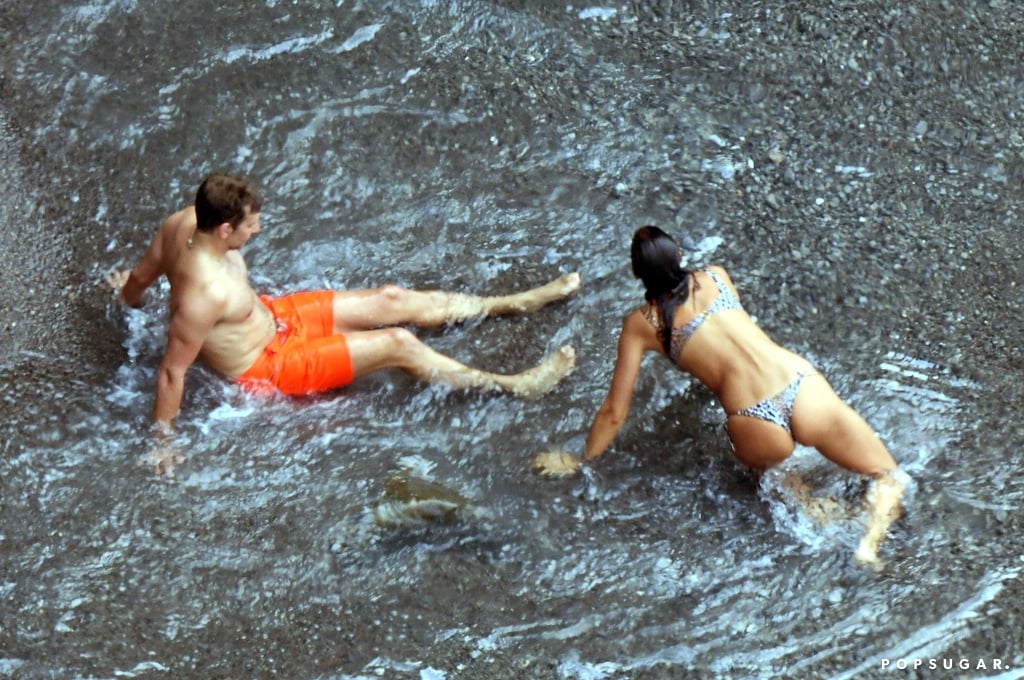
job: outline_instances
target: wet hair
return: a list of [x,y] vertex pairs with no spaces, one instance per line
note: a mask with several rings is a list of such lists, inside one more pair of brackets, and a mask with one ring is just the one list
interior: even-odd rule
[[682,252],[677,243],[665,232],[657,226],[648,225],[640,228],[634,233],[631,245],[631,263],[634,276],[641,280],[645,288],[645,299],[657,306],[660,321],[658,333],[667,353],[671,343],[672,325],[677,307],[689,297],[690,291],[691,271],[684,269],[681,265]]
[[207,176],[198,188],[195,199],[195,208],[198,231],[209,232],[219,225],[226,222],[237,228],[246,216],[246,207],[253,213],[259,212],[262,205],[262,197],[255,184],[245,179],[217,173],[213,173]]

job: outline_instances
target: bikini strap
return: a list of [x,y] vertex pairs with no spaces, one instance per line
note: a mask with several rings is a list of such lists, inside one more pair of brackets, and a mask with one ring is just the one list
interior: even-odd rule
[[729,291],[728,287],[725,282],[717,273],[710,269],[703,270],[703,272],[707,274],[712,278],[716,285],[720,293]]

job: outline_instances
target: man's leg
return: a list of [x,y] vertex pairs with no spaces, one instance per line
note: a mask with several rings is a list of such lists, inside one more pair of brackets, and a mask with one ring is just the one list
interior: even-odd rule
[[476,317],[531,312],[552,302],[566,298],[579,288],[580,278],[577,272],[560,277],[540,287],[514,294],[498,296],[480,296],[440,291],[416,291],[388,285],[376,289],[334,292],[334,326],[337,333],[409,324],[425,327],[435,327]]
[[405,328],[390,327],[376,330],[350,332],[346,334],[355,379],[385,368],[399,368],[416,378],[427,382],[445,384],[457,389],[501,390],[528,399],[538,398],[551,389],[574,368],[575,353],[572,347],[566,346],[546,358],[538,365],[520,373],[511,375],[491,373],[469,367],[428,347]]

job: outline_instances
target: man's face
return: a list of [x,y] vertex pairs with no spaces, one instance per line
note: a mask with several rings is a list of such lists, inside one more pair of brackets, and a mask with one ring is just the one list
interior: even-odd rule
[[260,232],[260,212],[253,213],[248,206],[245,209],[245,216],[240,224],[233,231],[228,238],[228,244],[230,249],[239,249],[247,243],[252,236]]

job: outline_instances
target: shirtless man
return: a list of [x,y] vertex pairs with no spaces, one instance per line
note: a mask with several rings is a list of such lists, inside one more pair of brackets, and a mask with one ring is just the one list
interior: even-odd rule
[[145,290],[164,274],[170,281],[170,317],[166,348],[158,370],[153,419],[162,430],[169,432],[182,402],[185,372],[198,357],[216,371],[247,386],[298,394],[331,390],[382,368],[396,367],[422,380],[463,388],[500,390],[525,398],[538,398],[572,370],[576,358],[573,348],[566,345],[533,368],[515,375],[488,373],[464,365],[427,347],[399,324],[438,326],[479,316],[529,312],[572,294],[580,286],[578,273],[567,274],[539,288],[507,296],[483,297],[436,291],[412,291],[389,285],[371,290],[305,292],[280,298],[259,297],[251,288],[240,249],[260,230],[261,196],[252,182],[216,173],[202,181],[194,204],[168,217],[133,271],[112,273],[107,280],[129,306],[142,306]]

